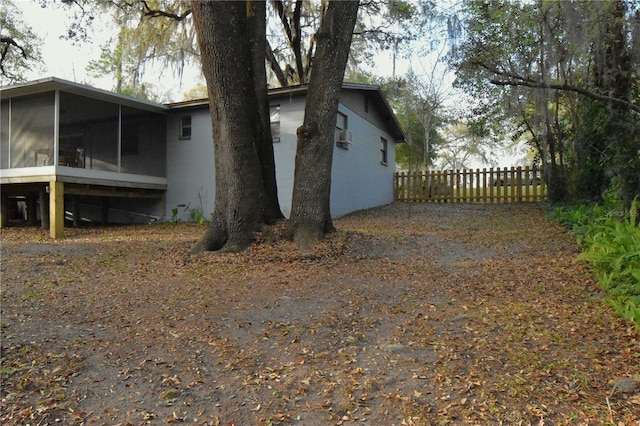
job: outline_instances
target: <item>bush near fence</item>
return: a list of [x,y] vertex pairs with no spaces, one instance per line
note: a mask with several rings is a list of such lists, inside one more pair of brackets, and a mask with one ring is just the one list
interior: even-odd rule
[[546,200],[547,192],[541,171],[528,167],[493,168],[434,171],[396,172],[394,179],[394,196],[396,201],[475,203],[499,203],[534,202]]

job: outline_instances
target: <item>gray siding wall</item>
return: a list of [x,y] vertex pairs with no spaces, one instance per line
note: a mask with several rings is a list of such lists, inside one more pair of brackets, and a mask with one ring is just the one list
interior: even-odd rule
[[10,133],[9,106],[9,100],[4,100],[0,102],[0,169],[8,169],[10,164],[9,162],[10,158],[10,152],[9,137]]
[[[381,129],[371,124],[362,116],[341,104],[338,109],[348,117],[348,126],[353,134],[353,142],[347,150],[334,146],[332,174],[331,211],[333,217],[338,217],[354,211],[391,203],[393,199],[393,175],[395,168],[395,150],[393,139]],[[166,196],[167,220],[172,219],[172,209],[178,209],[177,220],[190,221],[189,209],[203,210],[205,219],[209,219],[213,210],[214,192],[214,164],[210,114],[207,108],[186,108],[169,114],[167,128],[167,171],[168,187]],[[272,99],[271,106],[280,105],[280,142],[274,143],[274,152],[279,202],[284,215],[288,217],[291,211],[296,145],[296,130],[302,124],[304,115],[304,96]],[[192,136],[190,140],[179,140],[180,118],[187,115],[192,116]],[[381,136],[388,141],[388,165],[381,164],[380,143]]]
[[[353,135],[353,143],[349,145],[348,150],[335,146],[333,156],[331,202],[331,212],[333,217],[338,217],[354,211],[382,205],[393,202],[393,174],[395,170],[395,148],[392,138],[379,128],[374,126],[361,116],[340,104],[339,111],[348,116],[348,127]],[[380,144],[381,138],[385,138],[387,142],[387,165],[381,164]]]
[[[178,215],[175,219],[186,221],[190,220],[190,209],[202,211],[205,219],[209,219],[213,210],[214,192],[214,161],[211,122],[211,117],[207,108],[201,109],[188,109],[176,111],[168,116],[167,123],[167,165],[166,220],[172,220],[172,209],[177,209]],[[191,115],[192,139],[184,140],[179,139],[180,123],[181,117]]]
[[355,113],[365,118],[374,125],[380,128],[384,128],[389,125],[390,118],[386,109],[382,109],[377,93],[369,90],[343,90],[341,94],[341,103]]
[[295,160],[297,141],[296,129],[302,125],[304,117],[304,97],[299,96],[294,98],[287,98],[280,101],[274,100],[270,106],[280,105],[280,109],[281,123],[280,127],[281,133],[281,141],[274,144],[274,158],[276,170],[276,177],[278,189],[278,196],[281,209],[286,218],[291,214],[292,195],[295,169]]

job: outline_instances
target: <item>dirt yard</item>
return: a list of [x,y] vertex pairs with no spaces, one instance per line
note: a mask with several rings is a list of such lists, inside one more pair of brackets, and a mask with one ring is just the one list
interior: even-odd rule
[[2,230],[1,389],[0,423],[4,425],[32,424],[125,425],[182,423],[205,425],[356,425],[512,424],[517,425],[640,425],[640,339],[634,328],[616,317],[610,308],[600,301],[602,294],[585,265],[573,262],[578,251],[569,232],[547,219],[536,205],[395,204],[336,220],[338,231],[313,252],[302,253],[287,241],[265,241],[240,254],[210,254],[188,257],[189,248],[205,230],[204,225],[182,224],[66,229],[67,238],[52,242],[41,229],[17,227]]

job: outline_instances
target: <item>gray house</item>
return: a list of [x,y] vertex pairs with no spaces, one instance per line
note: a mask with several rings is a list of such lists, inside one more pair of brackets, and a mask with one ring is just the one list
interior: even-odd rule
[[[213,145],[211,141],[211,122],[207,100],[201,100],[162,105],[125,96],[56,78],[45,79],[7,87],[0,90],[0,163],[1,225],[6,226],[13,220],[23,220],[49,228],[52,238],[63,236],[65,220],[77,226],[82,221],[128,223],[173,220],[189,220],[201,215],[206,219],[213,209],[215,186],[213,180]],[[358,210],[393,202],[393,174],[395,170],[395,143],[405,141],[404,133],[383,94],[375,85],[344,84],[340,100],[332,171],[331,214],[336,217]],[[295,162],[296,130],[303,122],[306,86],[270,90],[271,118],[278,188],[281,207],[286,216],[290,212]]]

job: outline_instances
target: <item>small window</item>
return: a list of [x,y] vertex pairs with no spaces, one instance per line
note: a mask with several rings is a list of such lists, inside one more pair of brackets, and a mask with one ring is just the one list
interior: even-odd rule
[[380,160],[383,165],[387,165],[388,161],[388,142],[385,138],[381,138],[380,141]]
[[280,137],[280,105],[270,106],[270,117],[271,129],[272,141],[273,143],[280,142],[281,138]]
[[191,116],[185,116],[180,119],[180,130],[179,139],[183,140],[187,140],[191,139],[192,132],[191,121]]
[[352,142],[352,135],[348,128],[348,120],[346,115],[342,113],[338,112],[337,114],[336,127],[336,145],[341,148],[347,150],[349,149],[349,146]]
[[339,130],[344,130],[348,129],[348,123],[347,116],[344,114],[340,112],[337,113],[336,128]]

